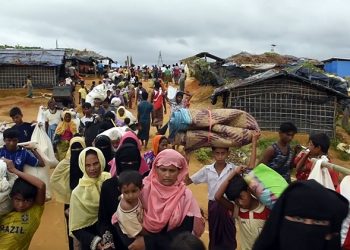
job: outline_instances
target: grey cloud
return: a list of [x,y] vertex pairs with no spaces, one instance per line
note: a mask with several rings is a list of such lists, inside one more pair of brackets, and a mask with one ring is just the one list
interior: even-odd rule
[[169,64],[202,51],[207,51],[222,57],[227,57],[241,51],[247,51],[253,53],[262,53],[269,50],[271,43],[277,44],[276,51],[280,53],[323,59],[334,56],[349,57],[350,50],[348,44],[350,36],[344,28],[350,26],[350,19],[347,12],[350,6],[350,2],[338,0],[325,0],[321,2],[314,0],[305,1],[299,0],[271,0],[267,1],[255,0],[208,0],[198,1],[180,0],[176,1],[138,0],[121,1],[115,0],[96,1],[88,0],[84,1],[58,0],[13,0],[4,2],[0,11],[0,21],[3,25],[0,31],[0,43],[34,45],[50,48],[54,47],[57,38],[61,47],[72,47],[93,50],[123,62],[127,55],[131,55],[137,64],[156,64],[159,51],[162,51],[163,60]]

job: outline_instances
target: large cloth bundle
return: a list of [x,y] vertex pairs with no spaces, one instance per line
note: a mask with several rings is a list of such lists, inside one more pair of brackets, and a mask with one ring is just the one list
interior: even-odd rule
[[2,160],[0,160],[0,217],[12,211],[12,204],[9,195],[10,193],[15,180],[17,179],[17,175],[8,172],[6,163]]
[[215,110],[203,109],[198,110],[190,109],[180,109],[172,114],[169,128],[170,132],[169,137],[177,145],[184,145],[187,152],[195,150],[202,147],[240,147],[251,142],[253,131],[258,131],[260,130],[256,120],[248,113],[244,111],[235,109],[213,109]]
[[107,95],[107,90],[108,90],[107,86],[103,83],[103,84],[98,85],[94,87],[92,91],[91,91],[87,94],[86,99],[85,101],[89,103],[93,106],[94,106],[94,99],[97,98],[103,101],[104,100],[106,99]]
[[244,176],[244,178],[248,185],[260,202],[271,210],[274,204],[286,188],[287,188],[288,184],[284,178],[274,170],[263,164],[260,164],[254,168],[254,169]]

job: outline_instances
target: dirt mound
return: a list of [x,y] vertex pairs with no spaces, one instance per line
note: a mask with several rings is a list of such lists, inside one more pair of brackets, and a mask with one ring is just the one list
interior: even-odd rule
[[278,65],[284,65],[292,62],[297,60],[297,58],[296,57],[280,55],[276,53],[272,52],[267,52],[263,54],[257,55],[251,54],[244,52],[240,53],[232,56],[226,59],[227,61],[236,63],[237,64],[247,64],[268,63],[274,63]]
[[192,77],[190,77],[186,79],[185,86],[185,91],[186,91],[192,94],[193,96],[191,100],[191,108],[221,108],[221,103],[219,102],[214,106],[211,104],[210,99],[214,89],[214,87],[210,85],[205,85],[207,86],[200,85],[200,82],[196,79]]

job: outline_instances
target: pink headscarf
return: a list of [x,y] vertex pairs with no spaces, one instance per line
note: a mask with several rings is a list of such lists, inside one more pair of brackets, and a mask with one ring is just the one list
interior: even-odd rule
[[[160,232],[165,227],[168,225],[167,231],[171,230],[181,225],[186,216],[194,216],[194,224],[193,233],[198,237],[204,232],[204,221],[201,214],[200,209],[190,190],[186,186],[183,181],[188,173],[188,167],[187,162],[181,154],[172,149],[165,149],[156,156],[153,166],[148,176],[143,181],[144,186],[142,190],[141,197],[144,208],[144,216],[143,227],[148,231],[154,233]],[[169,166],[171,165],[176,166],[180,171],[175,184],[171,186],[164,186],[159,182],[156,170],[159,166]]]
[[[139,173],[143,175],[145,173],[148,171],[149,171],[149,169],[148,165],[141,154],[141,150],[142,146],[140,141],[136,135],[136,134],[130,131],[128,131],[123,135],[121,139],[118,147],[117,150],[121,147],[126,139],[130,138],[134,140],[137,144],[137,146],[140,151],[141,158],[141,162],[139,170]],[[117,167],[114,156],[113,159],[108,163],[110,166],[110,173],[112,177],[116,175],[117,169]]]

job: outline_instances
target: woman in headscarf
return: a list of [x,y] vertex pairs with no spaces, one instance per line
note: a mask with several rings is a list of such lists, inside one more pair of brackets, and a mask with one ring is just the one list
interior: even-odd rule
[[188,167],[186,159],[179,153],[172,149],[165,149],[157,155],[149,175],[143,181],[144,186],[141,193],[141,198],[144,209],[143,228],[150,233],[136,238],[134,242],[129,245],[129,249],[163,250],[168,249],[173,239],[179,234],[183,232],[192,232],[195,236],[200,237],[204,230],[204,220],[202,216],[197,202],[194,198],[192,192],[188,189],[184,183],[184,179],[188,173]]
[[[100,227],[100,231],[104,234],[112,234],[113,236],[115,248],[119,250],[129,249],[123,246],[120,239],[116,229],[112,224],[111,221],[112,216],[117,209],[119,202],[119,197],[121,193],[118,187],[118,177],[121,172],[130,170],[134,170],[139,171],[142,175],[144,172],[141,168],[141,155],[138,146],[137,142],[133,136],[132,137],[133,132],[126,132],[132,134],[126,134],[116,152],[114,161],[118,167],[116,168],[114,164],[114,169],[111,169],[112,177],[104,182],[101,189],[101,193],[98,220]],[[147,169],[148,169],[147,165],[144,161],[144,163]]]
[[162,135],[157,135],[153,138],[152,142],[153,150],[149,151],[144,153],[144,158],[149,167],[150,170],[152,167],[153,162],[158,153],[159,153],[168,147],[169,141],[166,136]]
[[69,222],[69,230],[72,235],[79,240],[80,244],[82,250],[94,249],[106,249],[114,243],[108,241],[109,237],[104,235],[100,237],[97,223],[98,219],[99,202],[102,183],[106,180],[110,178],[110,174],[103,171],[105,167],[105,161],[102,151],[94,147],[88,147],[81,152],[79,156],[79,165],[80,169],[83,173],[83,177],[79,181],[79,183],[72,193],[70,201]]
[[[86,147],[83,137],[73,137],[70,142],[69,148],[64,159],[58,163],[52,174],[50,179],[50,183],[51,189],[57,202],[63,203],[64,205],[65,216],[67,224],[67,232],[68,230],[68,222],[69,206],[71,194],[72,190],[77,186],[79,180],[83,175],[79,167],[78,159],[81,151]],[[69,245],[69,249],[73,250],[73,240],[68,233]]]
[[113,156],[112,155],[112,147],[111,140],[108,136],[104,135],[99,135],[95,138],[94,145],[95,147],[100,149],[102,152],[105,158],[105,167],[104,171],[108,172],[110,171],[110,167],[108,164],[111,159],[112,161]]
[[329,189],[325,188],[314,180],[294,182],[290,185],[276,202],[268,220],[266,222],[260,235],[256,241],[253,248],[255,250],[271,250],[269,249],[284,250],[294,249],[303,250],[341,250],[339,233],[342,223],[348,212],[348,201],[341,195]]
[[[146,175],[148,173],[149,169],[149,168],[144,158],[142,157],[140,152],[142,147],[141,143],[136,134],[130,131],[127,131],[122,137],[120,141],[119,146],[117,150],[118,152],[119,147],[126,143],[130,143],[135,145],[138,148],[140,156],[140,166],[139,171],[142,175]],[[110,168],[111,166],[110,170],[111,176],[115,176],[118,168],[118,163],[114,160],[116,159],[111,159],[113,160],[109,162]]]
[[75,123],[72,119],[72,114],[68,111],[64,111],[63,114],[63,121],[60,122],[57,127],[55,133],[55,143],[57,143],[57,149],[58,159],[59,161],[63,159],[64,158],[69,147],[69,142],[78,131]]
[[136,123],[136,119],[133,114],[129,111],[123,106],[119,106],[116,113],[117,124],[124,124],[125,118],[129,118],[130,120],[130,124],[134,124]]

